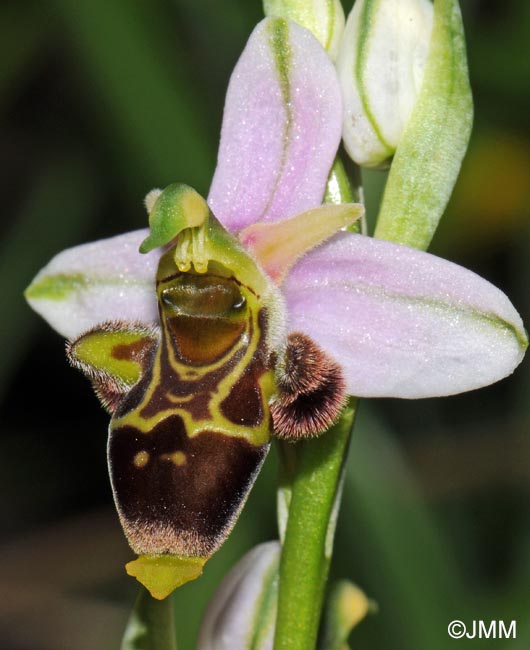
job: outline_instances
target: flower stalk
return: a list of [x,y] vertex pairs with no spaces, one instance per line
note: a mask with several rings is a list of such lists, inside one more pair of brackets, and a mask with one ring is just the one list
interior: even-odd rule
[[[277,445],[280,463],[278,498],[278,522],[282,544],[274,650],[314,648],[316,644],[332,554],[336,522],[340,505],[345,463],[353,429],[358,400],[352,396],[336,424],[318,438],[296,444],[280,441]],[[363,200],[360,168],[340,152],[335,159],[327,183],[324,201],[335,204]],[[358,221],[352,227],[358,228]]]
[[316,646],[321,611],[331,558],[333,537],[344,462],[348,448],[355,416],[357,401],[352,397],[337,423],[324,434],[315,440],[300,442],[294,447],[288,443],[279,443],[281,448],[280,455],[283,461],[283,489],[287,488],[289,493],[289,512],[281,556],[279,596],[274,650],[307,650]]
[[121,650],[177,650],[173,604],[171,597],[161,601],[153,599],[146,589],[142,588],[138,596],[127,625],[121,646]]

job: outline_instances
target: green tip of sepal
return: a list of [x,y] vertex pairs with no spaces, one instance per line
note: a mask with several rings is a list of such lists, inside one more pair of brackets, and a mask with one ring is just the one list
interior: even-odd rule
[[35,279],[24,291],[24,296],[28,301],[33,299],[37,300],[41,299],[59,301],[66,299],[75,291],[85,287],[87,283],[85,276],[80,273],[67,274],[63,273],[57,273],[52,275],[40,274]]
[[169,243],[183,230],[203,225],[208,218],[209,210],[207,203],[193,188],[181,183],[175,183],[164,189],[158,196],[152,207],[149,216],[150,234],[142,243],[139,249],[140,253],[145,253]]
[[527,329],[523,327],[521,331],[517,330],[517,334],[516,334],[523,352],[526,351],[529,346],[529,338],[528,331]]
[[136,578],[150,593],[153,598],[163,600],[177,588],[188,582],[196,579],[202,574],[203,568],[208,558],[194,557],[184,557],[173,555],[141,555],[135,560],[127,563],[125,567],[128,575]]

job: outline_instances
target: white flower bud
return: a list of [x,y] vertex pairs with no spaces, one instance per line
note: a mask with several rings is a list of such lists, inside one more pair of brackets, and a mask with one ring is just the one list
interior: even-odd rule
[[267,16],[274,16],[292,20],[312,32],[326,50],[333,61],[337,58],[345,21],[344,12],[340,0],[264,0],[264,11]]
[[348,18],[337,63],[344,99],[344,113],[343,136],[346,149],[353,160],[358,164],[369,167],[385,167],[394,154],[410,116],[422,83],[424,70],[430,44],[433,21],[433,4],[428,0],[357,0]]
[[249,552],[234,566],[221,583],[207,609],[202,623],[196,650],[272,650],[273,646],[277,603],[278,579],[280,552],[281,547],[278,540],[258,545]]

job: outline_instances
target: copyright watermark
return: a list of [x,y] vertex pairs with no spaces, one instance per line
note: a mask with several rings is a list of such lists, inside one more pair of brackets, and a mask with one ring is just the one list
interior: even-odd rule
[[453,620],[448,626],[448,633],[451,638],[455,639],[459,639],[463,637],[466,633],[466,627],[463,622],[458,620]]
[[491,639],[516,638],[517,630],[517,622],[513,620],[509,622],[493,620],[491,621],[475,620],[466,625],[462,620],[452,620],[448,626],[448,634],[453,639],[473,639],[477,638],[484,639]]

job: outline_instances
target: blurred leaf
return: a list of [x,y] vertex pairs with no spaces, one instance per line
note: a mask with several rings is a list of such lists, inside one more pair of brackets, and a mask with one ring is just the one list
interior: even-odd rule
[[[528,183],[530,176],[530,141],[507,130],[483,130],[473,138],[451,201],[435,238],[435,251],[453,258],[468,252],[483,253],[498,248],[500,242],[512,240],[517,237],[530,217],[530,187]],[[492,169],[495,179],[492,183]]]
[[70,34],[71,41],[82,61],[87,74],[86,100],[105,126],[106,145],[123,169],[128,171],[132,182],[162,187],[176,180],[185,181],[204,194],[213,168],[213,148],[207,138],[208,110],[192,86],[193,67],[183,60],[183,52],[164,14],[161,3],[136,0],[55,0],[54,4],[58,9]]
[[[465,619],[468,604],[452,557],[444,543],[442,531],[438,530],[427,510],[396,446],[380,421],[376,420],[365,403],[361,409],[353,438],[345,485],[341,519],[338,528],[350,541],[348,561],[343,548],[341,556],[350,566],[349,573],[369,591],[379,605],[379,614],[375,624],[378,634],[372,641],[381,643],[384,632],[391,641],[393,650],[447,650],[447,623],[456,618]],[[352,542],[357,555],[352,556]]]
[[369,234],[373,233],[388,176],[388,171],[374,170],[366,168],[361,168],[362,182],[362,186],[364,194],[364,201],[366,208],[366,218]]
[[209,0],[174,0],[182,19],[181,31],[185,29],[195,66],[196,75],[208,89],[209,100],[220,100],[219,112],[213,120],[216,130],[220,127],[222,104],[231,70],[235,64],[253,28],[263,17],[259,0],[252,2],[241,0],[225,0],[221,3],[216,3]]
[[177,650],[173,608],[171,596],[161,601],[153,599],[146,589],[142,588],[132,611],[121,646],[121,650]]
[[24,83],[33,71],[36,56],[45,42],[45,38],[48,34],[48,27],[43,21],[39,12],[29,10],[26,4],[21,3],[16,5],[5,5],[0,8],[0,59],[3,63],[0,78],[0,110],[4,108],[11,98],[22,88]]
[[[477,15],[469,15],[468,25],[468,50],[470,54],[470,70],[473,84],[479,91],[491,93],[492,102],[482,102],[481,111],[483,115],[490,109],[493,115],[500,109],[504,115],[515,115],[519,121],[528,124],[528,111],[521,105],[524,100],[528,108],[529,101],[528,88],[530,84],[530,58],[528,54],[528,37],[530,30],[530,3],[526,0],[514,0],[510,2],[488,2],[478,3]],[[481,11],[487,13],[488,7],[493,10],[490,22],[477,23]],[[465,7],[469,3],[463,2],[463,11],[471,11],[471,7]],[[509,95],[511,102],[502,96]]]
[[0,247],[0,293],[4,304],[10,308],[4,309],[0,324],[0,335],[4,342],[0,367],[0,397],[3,391],[10,372],[15,366],[33,328],[37,323],[37,319],[25,302],[22,294],[35,274],[49,259],[52,255],[73,242],[81,240],[98,206],[97,194],[90,171],[80,159],[70,157],[51,162],[28,190],[28,198],[13,223]]

